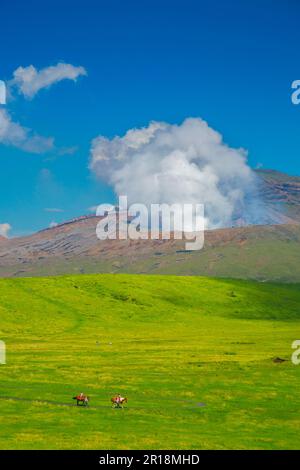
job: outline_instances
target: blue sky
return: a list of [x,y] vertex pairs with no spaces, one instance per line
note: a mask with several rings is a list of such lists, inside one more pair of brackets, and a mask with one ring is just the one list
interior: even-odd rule
[[[293,174],[300,174],[300,107],[291,104],[291,82],[300,78],[299,46],[300,42],[300,3],[296,0],[203,1],[199,0],[104,1],[100,0],[70,1],[5,1],[1,2],[1,42],[0,79],[10,81],[16,68],[32,65],[38,70],[62,62],[84,67],[88,75],[78,77],[77,81],[65,80],[41,90],[31,100],[18,93],[5,107],[14,121],[42,136],[55,138],[54,148],[45,153],[34,153],[0,142],[0,222],[12,225],[11,235],[22,235],[88,212],[89,207],[114,200],[113,189],[103,181],[97,180],[88,167],[92,139],[100,134],[111,138],[115,135],[122,135],[130,128],[146,126],[152,120],[180,123],[187,117],[200,117],[221,133],[231,147],[243,147],[249,151],[249,165],[276,169]],[[61,209],[61,212],[50,212],[45,209]]]

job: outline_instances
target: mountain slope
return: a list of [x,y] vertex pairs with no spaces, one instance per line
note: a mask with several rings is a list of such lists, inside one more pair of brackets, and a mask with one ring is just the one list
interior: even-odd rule
[[0,246],[0,276],[28,276],[73,273],[118,272],[175,274],[221,276],[263,280],[296,281],[300,280],[300,225],[256,226],[206,231],[205,236],[205,244],[202,250],[190,252],[185,251],[184,240],[115,240],[99,241],[95,233],[96,225],[99,219],[95,216],[40,232],[32,236],[12,240]]
[[186,253],[183,240],[155,240],[123,241],[115,240],[99,241],[96,236],[96,225],[100,219],[95,216],[81,217],[77,219],[23,238],[0,239],[0,276],[27,276],[75,273],[119,272],[217,276],[291,282],[300,281],[300,178],[286,175],[273,171],[259,170],[261,200],[264,205],[266,220],[272,221],[274,225],[254,225],[246,227],[235,227],[205,232],[204,250]]
[[296,176],[292,176],[273,170],[255,170],[260,182],[259,187],[261,200],[262,200],[269,218],[275,223],[283,223],[294,220],[300,222],[300,177]]

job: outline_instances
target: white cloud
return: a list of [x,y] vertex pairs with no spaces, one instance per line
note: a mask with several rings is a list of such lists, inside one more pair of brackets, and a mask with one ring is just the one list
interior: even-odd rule
[[73,155],[78,151],[79,147],[77,146],[71,146],[69,147],[64,147],[60,149],[59,148],[58,154],[59,156],[72,155]]
[[9,231],[11,230],[11,225],[7,223],[2,223],[4,224],[0,224],[0,236],[2,236],[6,238],[8,238]]
[[71,64],[59,63],[57,65],[44,68],[45,69],[38,70],[32,65],[25,67],[19,67],[15,70],[13,75],[14,77],[10,84],[12,86],[16,86],[20,92],[27,98],[33,98],[41,89],[46,88],[65,79],[67,79],[75,81],[80,75],[87,75],[86,70],[82,66],[76,67]]
[[55,213],[59,213],[64,212],[64,210],[59,208],[45,208],[44,210],[47,212]]
[[8,113],[5,109],[0,109],[0,143],[7,145],[11,145],[21,149],[28,152],[37,153],[42,153],[51,150],[53,147],[53,138],[49,138],[43,137],[33,133],[30,129],[21,126],[20,124],[13,121]]
[[6,103],[6,87],[5,83],[1,80],[0,81],[0,105],[5,105]]
[[118,195],[127,195],[129,204],[142,203],[148,206],[152,203],[185,203],[204,204],[208,229],[231,225],[235,215],[243,209],[247,196],[253,189],[254,175],[247,163],[247,155],[245,150],[231,148],[224,143],[221,135],[200,118],[188,118],[180,125],[172,125],[161,122],[153,122],[146,128],[129,130],[123,137],[116,136],[111,140],[102,136],[95,138],[92,142],[90,167],[96,175],[111,184]]
[[57,222],[53,221],[49,224],[49,228],[53,228],[57,226],[59,224]]
[[[73,80],[74,81],[81,75],[86,75],[86,70],[82,67],[76,67],[70,64],[58,63],[57,65],[38,70],[32,65],[25,67],[20,67],[16,69],[13,75],[13,79],[8,82],[7,88],[5,83],[0,80],[0,104],[6,104],[6,97],[10,101],[12,98],[12,89],[15,88],[27,98],[31,98],[43,88],[48,88],[53,84],[65,79]],[[24,127],[17,122],[13,121],[8,111],[0,107],[0,143],[14,146],[28,152],[35,153],[44,153],[54,148],[54,139],[51,137],[44,137],[34,133],[31,129]],[[58,151],[58,155],[72,154],[77,151],[77,147],[72,147],[64,148]]]
[[96,213],[98,206],[96,205],[94,206],[92,206],[87,209],[89,212]]

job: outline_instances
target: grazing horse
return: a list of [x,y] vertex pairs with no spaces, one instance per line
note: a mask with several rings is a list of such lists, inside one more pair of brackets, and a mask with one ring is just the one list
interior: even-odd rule
[[72,398],[76,400],[77,400],[77,405],[78,407],[81,402],[82,407],[83,406],[87,406],[89,402],[89,397],[85,395],[81,394],[79,395],[78,395]]
[[127,398],[122,397],[118,396],[111,398],[112,406],[114,408],[123,408],[123,405],[128,402]]

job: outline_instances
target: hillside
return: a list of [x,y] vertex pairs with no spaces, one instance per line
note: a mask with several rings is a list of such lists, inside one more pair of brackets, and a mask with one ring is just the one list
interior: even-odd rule
[[116,272],[173,274],[188,275],[203,275],[285,281],[300,281],[300,225],[256,226],[216,230],[206,232],[204,249],[187,253],[184,248],[184,242],[180,240],[145,240],[133,241],[129,240],[121,241],[117,240],[99,241],[96,236],[95,230],[98,219],[94,216],[19,239],[13,239],[0,244],[0,276],[22,276],[51,275],[69,273]]
[[300,177],[296,176],[292,176],[273,170],[263,170],[261,169],[256,171],[260,181],[260,196],[266,208],[266,212],[273,223],[286,223],[288,218],[291,221],[300,221]]
[[0,238],[0,276],[34,276],[76,273],[118,272],[193,275],[202,275],[290,282],[300,282],[300,178],[286,175],[273,171],[259,170],[260,185],[260,196],[265,208],[265,220],[271,223],[264,225],[257,225],[228,228],[206,232],[204,250],[187,253],[184,248],[184,242],[179,240],[99,241],[95,233],[98,218],[94,216],[86,216],[37,233],[30,236],[8,240]]
[[[0,418],[0,449],[226,449],[299,449],[300,399],[297,390],[300,377],[300,368],[291,363],[292,346],[300,326],[300,285],[292,286],[244,281],[218,280],[193,277],[126,275],[83,275],[75,276],[23,279],[0,279],[1,314],[0,337],[7,344],[7,365],[1,365]],[[125,410],[111,410],[110,397],[119,392],[129,398]],[[91,397],[90,408],[76,408],[71,397],[82,391]]]

